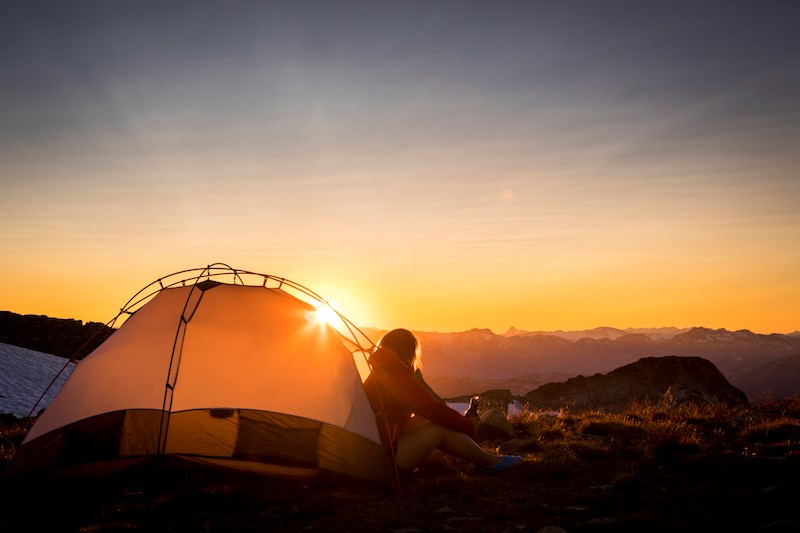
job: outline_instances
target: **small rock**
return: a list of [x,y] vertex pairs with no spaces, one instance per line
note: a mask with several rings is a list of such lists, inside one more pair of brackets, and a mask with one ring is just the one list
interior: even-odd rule
[[558,526],[544,526],[544,527],[538,530],[537,533],[569,533],[568,531]]
[[464,522],[474,522],[483,520],[483,517],[471,517],[456,516],[445,519],[445,522],[449,523]]
[[616,524],[619,520],[613,517],[597,517],[588,520],[584,523],[587,525],[609,525]]
[[762,527],[757,531],[768,533],[777,533],[790,532],[794,533],[800,530],[800,523],[796,520],[778,520]]

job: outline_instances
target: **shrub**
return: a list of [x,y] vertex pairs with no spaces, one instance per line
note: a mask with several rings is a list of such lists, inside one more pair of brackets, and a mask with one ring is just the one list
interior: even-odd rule
[[4,464],[11,460],[16,451],[24,439],[32,424],[32,420],[27,418],[23,419],[18,419],[10,415],[0,415],[0,462]]
[[757,444],[755,443],[769,444],[785,442],[796,442],[800,441],[800,424],[784,417],[774,420],[768,420],[757,423],[742,430],[742,438],[749,444]]
[[624,443],[629,443],[640,438],[644,433],[644,429],[638,425],[612,420],[604,421],[592,421],[583,426],[581,431],[585,434],[596,435],[604,437],[609,437],[614,440],[618,440]]

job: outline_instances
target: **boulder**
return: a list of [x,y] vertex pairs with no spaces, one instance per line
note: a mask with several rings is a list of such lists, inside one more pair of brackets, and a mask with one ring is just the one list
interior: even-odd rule
[[506,441],[515,437],[516,433],[507,419],[504,411],[499,409],[493,409],[480,412],[480,419],[476,426],[474,437],[476,441]]
[[719,402],[720,400],[708,394],[698,390],[678,384],[673,384],[667,390],[662,397],[661,402],[669,407],[674,407],[687,404],[702,405],[711,405]]

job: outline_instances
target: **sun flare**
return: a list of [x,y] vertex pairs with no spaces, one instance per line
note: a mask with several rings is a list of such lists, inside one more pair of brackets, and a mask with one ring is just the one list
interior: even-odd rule
[[339,311],[340,307],[336,301],[329,301],[327,302],[320,302],[316,307],[316,314],[318,322],[336,327],[340,320]]

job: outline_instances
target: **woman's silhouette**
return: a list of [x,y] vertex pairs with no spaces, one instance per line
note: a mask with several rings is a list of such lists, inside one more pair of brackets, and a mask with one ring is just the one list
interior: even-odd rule
[[395,329],[385,334],[369,359],[372,372],[365,382],[365,388],[376,417],[384,444],[393,447],[397,466],[404,470],[410,470],[422,462],[436,449],[458,458],[472,462],[484,473],[498,473],[524,460],[519,456],[496,455],[486,451],[471,438],[474,430],[474,424],[470,417],[463,416],[451,408],[425,383],[420,371],[420,345],[413,333],[404,329]]

